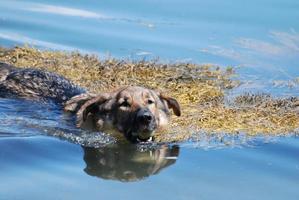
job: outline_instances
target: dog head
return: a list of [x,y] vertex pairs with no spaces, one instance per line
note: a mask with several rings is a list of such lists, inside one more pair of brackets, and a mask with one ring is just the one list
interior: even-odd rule
[[153,90],[135,86],[129,86],[110,93],[106,93],[96,96],[90,96],[85,98],[77,113],[78,126],[82,127],[82,125],[91,118],[97,129],[103,131],[109,126],[115,128],[120,132],[124,134],[126,138],[133,142],[151,140],[156,130],[168,124],[170,113],[170,109],[172,109],[175,115],[180,116],[181,114],[180,107],[177,101],[173,98],[164,96],[160,93]]

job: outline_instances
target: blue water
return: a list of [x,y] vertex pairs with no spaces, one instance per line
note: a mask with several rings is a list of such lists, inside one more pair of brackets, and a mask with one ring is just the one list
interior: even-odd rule
[[[73,123],[73,116],[66,115],[56,105],[20,100],[0,99],[0,199],[151,199],[281,199],[294,200],[299,198],[299,141],[297,137],[277,138],[255,138],[250,140],[245,136],[238,138],[225,138],[230,145],[202,137],[203,141],[196,141],[176,145],[156,146],[149,149],[141,146],[117,146],[114,140],[105,134],[97,133],[92,134],[76,129]],[[299,2],[295,0],[253,0],[248,2],[233,0],[212,0],[208,1],[194,0],[166,0],[162,1],[132,0],[125,1],[67,0],[62,1],[54,0],[1,0],[0,5],[0,46],[11,47],[15,45],[29,44],[41,49],[76,51],[95,54],[104,57],[112,57],[128,59],[149,59],[158,58],[163,62],[184,62],[206,63],[236,67],[242,85],[229,93],[233,95],[249,91],[270,93],[276,96],[298,96],[299,88],[295,80],[299,75]]]
[[[24,138],[1,138],[0,143],[1,148],[0,159],[1,178],[0,185],[0,199],[249,199],[265,199],[278,200],[283,199],[294,200],[298,198],[299,160],[298,156],[299,146],[299,139],[285,138],[273,143],[263,144],[248,148],[228,148],[216,150],[208,150],[180,147],[178,156],[153,158],[157,150],[149,152],[132,151],[119,152],[103,148],[98,150],[104,158],[91,153],[92,162],[84,160],[84,149],[80,146],[53,138],[35,136]],[[167,166],[156,173],[155,168],[160,167],[158,159],[170,162]],[[124,177],[134,177],[133,182],[126,182]],[[97,162],[96,166],[93,162]]]

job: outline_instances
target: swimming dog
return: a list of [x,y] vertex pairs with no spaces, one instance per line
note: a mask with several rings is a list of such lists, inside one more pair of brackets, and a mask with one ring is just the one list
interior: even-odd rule
[[179,104],[176,99],[166,96],[161,93],[154,90],[138,86],[129,86],[120,88],[114,91],[97,94],[92,94],[87,92],[83,89],[75,85],[63,77],[54,73],[36,69],[20,69],[4,63],[0,63],[0,97],[11,98],[22,98],[47,101],[50,100],[62,105],[65,111],[76,113],[78,127],[107,132],[111,130],[115,130],[123,134],[130,142],[151,141],[156,130],[165,127],[169,122],[171,108],[176,116],[180,116],[181,112]]

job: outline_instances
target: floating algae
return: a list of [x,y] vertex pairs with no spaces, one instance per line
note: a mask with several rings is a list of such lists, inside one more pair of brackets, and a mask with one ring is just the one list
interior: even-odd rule
[[246,133],[250,135],[265,134],[269,135],[284,134],[295,132],[299,127],[299,99],[295,97],[283,99],[275,99],[269,95],[253,94],[244,94],[235,98],[229,105],[224,101],[226,91],[238,86],[238,82],[233,80],[234,72],[232,68],[222,69],[216,66],[206,65],[200,65],[189,63],[178,63],[166,64],[155,61],[132,61],[109,58],[102,60],[93,55],[83,55],[76,52],[42,51],[28,47],[17,47],[10,49],[4,48],[0,49],[0,61],[6,62],[19,67],[24,67],[39,68],[58,73],[73,81],[75,83],[95,93],[111,90],[120,86],[131,85],[138,85],[156,89],[176,98],[180,102],[182,109],[182,117],[173,117],[170,129],[159,133],[156,138],[157,141],[170,142],[184,141],[189,139],[203,130],[208,133],[223,132],[234,134],[242,133]]

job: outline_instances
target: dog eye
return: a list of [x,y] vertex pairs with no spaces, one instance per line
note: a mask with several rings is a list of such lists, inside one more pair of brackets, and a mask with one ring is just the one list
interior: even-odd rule
[[125,101],[121,103],[120,106],[121,107],[130,107],[131,105],[126,101]]
[[147,103],[149,104],[153,104],[155,102],[153,100],[149,99]]

